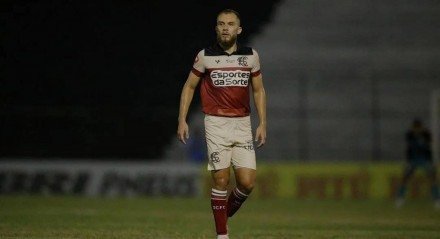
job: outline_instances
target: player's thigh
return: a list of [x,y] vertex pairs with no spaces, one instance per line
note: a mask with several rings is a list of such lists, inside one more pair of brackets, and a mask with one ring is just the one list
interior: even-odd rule
[[228,123],[224,119],[217,117],[209,116],[205,116],[205,134],[207,146],[208,162],[208,170],[217,170],[226,168],[230,168],[232,153],[232,144],[228,138]]
[[234,146],[232,150],[232,163],[234,166],[234,168],[247,168],[251,169],[256,170],[256,157],[253,145],[251,141],[250,143],[239,145]]
[[256,159],[253,141],[250,117],[246,117],[238,121],[235,129],[234,138],[235,143],[232,152],[232,162],[235,168],[245,168],[256,169]]
[[232,147],[222,147],[217,145],[213,146],[208,143],[208,170],[218,170],[222,169],[229,168],[231,164],[232,151]]

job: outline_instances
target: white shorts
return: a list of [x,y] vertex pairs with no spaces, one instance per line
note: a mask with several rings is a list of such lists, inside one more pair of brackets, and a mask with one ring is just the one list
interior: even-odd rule
[[256,160],[251,127],[250,116],[242,117],[222,117],[207,115],[205,115],[205,129],[208,157],[208,170],[217,170],[227,168],[232,164],[235,168],[245,167],[244,168],[256,169]]

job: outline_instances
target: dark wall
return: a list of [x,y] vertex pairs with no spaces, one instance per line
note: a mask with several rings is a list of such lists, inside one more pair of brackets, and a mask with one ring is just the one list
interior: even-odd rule
[[[2,66],[0,74],[0,157],[101,158],[157,158],[162,155],[164,146],[175,139],[180,92],[197,51],[213,43],[215,38],[214,27],[217,12],[225,8],[233,8],[241,12],[244,31],[240,42],[245,43],[263,27],[270,18],[276,1],[267,1],[254,7],[255,1],[185,1],[185,5],[176,6],[174,1],[115,1],[102,3],[98,1],[1,1],[0,62]],[[197,96],[191,111],[199,110]]]

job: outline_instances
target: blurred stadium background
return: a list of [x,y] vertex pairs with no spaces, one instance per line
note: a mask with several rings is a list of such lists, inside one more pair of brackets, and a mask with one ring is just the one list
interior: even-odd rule
[[[198,155],[202,154],[203,128],[198,95],[194,99],[189,118],[193,142],[186,146],[179,144],[175,137],[180,92],[197,52],[215,41],[214,23],[217,12],[227,7],[240,11],[244,30],[239,42],[255,47],[259,51],[268,100],[268,142],[257,154],[259,168],[258,181],[248,207],[240,217],[255,223],[239,224],[241,231],[236,233],[243,238],[403,238],[439,238],[440,211],[432,211],[428,181],[421,172],[411,180],[408,197],[412,203],[400,211],[393,210],[392,204],[405,158],[404,134],[414,118],[420,118],[433,134],[433,148],[438,163],[440,126],[440,5],[438,1],[393,0],[387,1],[312,0],[254,1],[209,1],[190,0],[176,7],[165,1],[119,1],[102,3],[98,1],[8,1],[1,2],[0,76],[0,238],[204,238],[211,233],[209,208],[206,198],[209,187],[209,178],[203,160]],[[121,225],[118,235],[108,232],[120,220],[114,212],[120,212],[128,222],[142,221],[144,226]],[[182,212],[193,217],[169,227],[182,207],[191,209]],[[271,223],[252,220],[255,216],[273,211]],[[85,219],[103,223],[81,230],[80,221]],[[207,228],[186,229],[190,222],[204,221]],[[38,214],[49,219],[46,232]],[[269,231],[252,230],[266,225]],[[330,213],[323,217],[317,208]],[[204,209],[195,209],[197,205],[206,205]],[[382,219],[371,225],[376,216]],[[412,225],[407,218],[415,218]]]

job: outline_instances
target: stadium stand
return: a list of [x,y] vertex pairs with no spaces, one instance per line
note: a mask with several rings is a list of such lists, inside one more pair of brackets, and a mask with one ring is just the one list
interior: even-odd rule
[[412,1],[369,1],[359,2],[335,1],[285,1],[278,11],[274,20],[264,33],[254,39],[253,44],[261,51],[269,100],[269,135],[267,148],[259,153],[264,158],[273,159],[322,160],[390,160],[404,158],[404,133],[414,116],[429,120],[429,99],[431,89],[440,88],[439,76],[440,50],[439,15],[440,5],[431,1],[420,2]]

